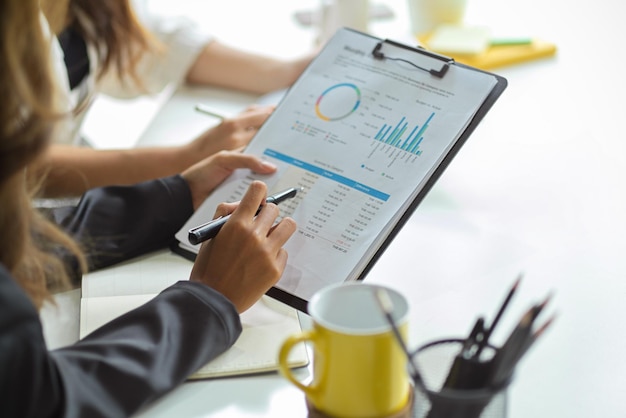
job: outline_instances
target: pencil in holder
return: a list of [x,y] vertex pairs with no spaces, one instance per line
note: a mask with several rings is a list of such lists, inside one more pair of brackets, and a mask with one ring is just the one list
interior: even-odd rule
[[[489,372],[486,368],[487,361],[471,365],[470,381],[475,385],[460,385],[466,388],[451,387],[449,383],[455,360],[463,350],[464,340],[458,339],[447,339],[429,343],[417,349],[412,355],[413,362],[420,373],[420,379],[415,382],[414,413],[414,418],[507,418],[507,391],[511,378],[498,387],[484,386],[482,376]],[[496,354],[497,348],[490,346],[486,346],[482,358],[489,358]]]

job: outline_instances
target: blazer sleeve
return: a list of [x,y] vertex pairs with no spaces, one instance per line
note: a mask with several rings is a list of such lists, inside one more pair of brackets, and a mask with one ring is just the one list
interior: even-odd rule
[[90,270],[102,268],[160,249],[168,247],[174,240],[174,235],[193,213],[191,194],[187,182],[179,175],[153,180],[130,186],[113,186],[91,189],[84,194],[76,207],[55,208],[51,212],[53,219],[77,241],[81,244],[88,261]]
[[0,417],[18,417],[114,417],[129,416],[182,382],[200,367],[233,345],[241,332],[241,324],[235,308],[224,296],[202,284],[184,281],[169,287],[148,303],[105,325],[74,345],[52,351],[46,349],[38,314],[30,301],[4,268],[0,267],[0,371]]

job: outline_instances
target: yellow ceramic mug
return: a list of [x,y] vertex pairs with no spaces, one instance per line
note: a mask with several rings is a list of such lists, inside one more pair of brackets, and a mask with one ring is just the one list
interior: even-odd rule
[[[313,320],[313,328],[288,338],[284,343],[279,354],[280,369],[285,377],[304,392],[310,405],[326,415],[340,417],[382,417],[396,413],[406,406],[409,399],[410,384],[406,366],[407,360],[376,300],[375,291],[381,287],[386,290],[393,304],[393,317],[402,335],[406,337],[408,318],[408,304],[405,298],[396,291],[381,286],[359,282],[350,282],[325,288],[314,295],[309,303],[308,311]],[[309,385],[305,385],[294,377],[287,363],[289,353],[293,346],[301,342],[311,343],[313,347],[313,380]]]

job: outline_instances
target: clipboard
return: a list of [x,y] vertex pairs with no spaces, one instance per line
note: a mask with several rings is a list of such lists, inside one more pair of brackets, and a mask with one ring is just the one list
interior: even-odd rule
[[278,284],[268,291],[267,295],[306,313],[310,297],[324,286],[344,281],[363,280],[507,86],[506,78],[459,63],[452,59],[425,49],[343,28],[336,33],[288,91],[245,150],[275,163],[280,168],[276,174],[265,177],[238,170],[220,186],[176,234],[177,241],[171,250],[193,261],[199,246],[192,246],[187,239],[188,230],[211,219],[215,208],[220,202],[239,200],[252,180],[260,179],[266,182],[270,193],[296,186],[304,187],[307,192],[279,206],[282,216],[291,216],[297,221],[298,229],[285,246],[289,254],[288,264]]

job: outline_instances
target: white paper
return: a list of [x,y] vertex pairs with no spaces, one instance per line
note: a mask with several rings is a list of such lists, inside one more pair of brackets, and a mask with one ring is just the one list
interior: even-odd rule
[[[495,76],[452,65],[443,78],[438,78],[421,69],[401,61],[375,59],[371,53],[379,40],[348,30],[340,30],[290,90],[244,152],[261,156],[280,167],[273,176],[258,176],[244,170],[238,171],[223,183],[190,219],[176,235],[183,246],[194,249],[187,239],[188,229],[210,220],[219,202],[240,200],[252,179],[262,179],[273,193],[291,187],[303,187],[304,191],[294,198],[281,204],[281,215],[294,217],[299,228],[286,245],[289,255],[288,265],[277,287],[306,300],[325,285],[356,279],[396,223],[459,137],[496,83]],[[388,57],[408,60],[422,67],[441,67],[441,62],[407,49],[385,44],[384,52]]]

